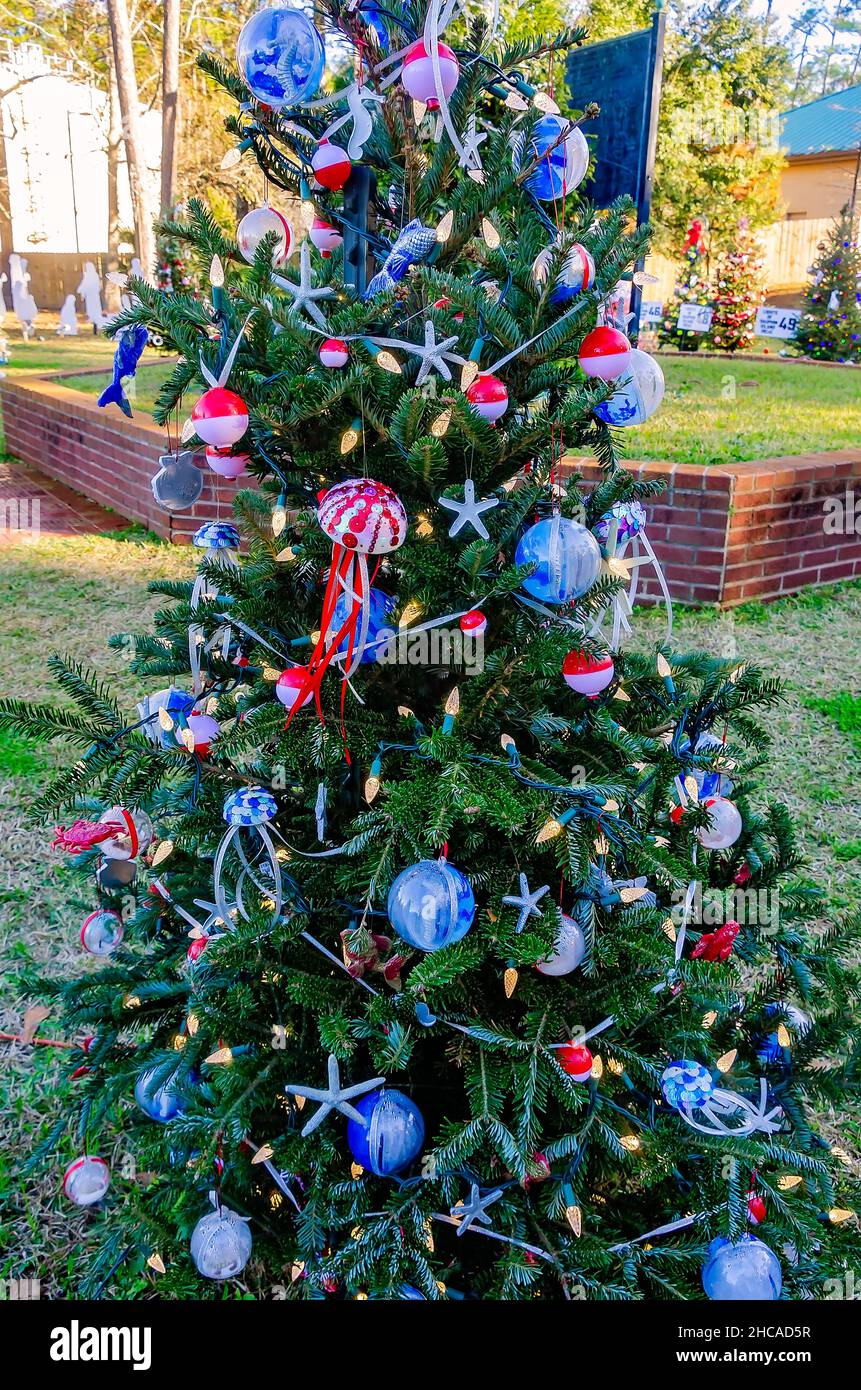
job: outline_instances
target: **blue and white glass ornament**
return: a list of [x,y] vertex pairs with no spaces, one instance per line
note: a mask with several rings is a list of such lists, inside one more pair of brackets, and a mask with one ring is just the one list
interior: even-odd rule
[[[193,535],[193,545],[203,552],[202,561],[192,589],[190,600],[190,610],[194,614],[202,602],[212,602],[219,598],[219,572],[238,568],[239,531],[231,523],[219,522],[204,523]],[[193,622],[188,628],[188,648],[193,692],[197,697],[202,691],[201,654],[205,650],[219,646],[221,659],[227,660],[232,631],[229,627],[219,628],[206,644],[203,629]]]
[[[366,664],[372,663],[385,656],[387,644],[387,634],[394,635],[395,630],[390,623],[390,617],[396,606],[395,598],[373,587],[368,593],[366,634],[360,662]],[[342,593],[335,606],[329,629],[329,638],[334,638],[348,620],[352,603],[347,594]],[[349,644],[348,637],[344,637],[338,648],[338,655],[347,658]],[[355,655],[356,645],[354,640],[352,655]]]
[[237,45],[237,64],[244,81],[258,101],[276,109],[307,102],[316,94],[322,77],[325,61],[325,51],[322,37],[302,10],[284,6],[260,9],[242,26]]
[[[391,1296],[393,1300],[408,1301],[426,1301],[425,1296],[414,1286],[405,1283],[400,1285],[397,1291]],[[387,1295],[377,1294],[373,1294],[370,1296],[372,1300],[383,1300],[387,1299]]]
[[248,1225],[248,1219],[219,1204],[215,1193],[211,1192],[209,1197],[216,1209],[201,1218],[193,1230],[190,1241],[190,1253],[198,1272],[205,1277],[216,1280],[222,1280],[234,1277],[242,1272],[251,1254],[252,1238]]
[[664,377],[660,366],[655,358],[639,349],[631,348],[629,360],[611,397],[595,407],[595,414],[607,424],[617,427],[626,427],[642,424],[657,410],[663,398],[665,387]]
[[[149,1068],[140,1074],[134,1087],[134,1097],[138,1105],[149,1118],[160,1123],[167,1123],[187,1110],[190,1102],[177,1086],[175,1076],[169,1076],[162,1082],[157,1082],[157,1068]],[[186,1079],[188,1085],[192,1085],[196,1079],[190,1073]]]
[[356,1162],[378,1176],[389,1176],[408,1166],[420,1153],[424,1139],[425,1127],[421,1112],[411,1099],[396,1089],[381,1088],[367,1093],[355,1100],[354,1105],[361,1115],[364,1123],[352,1119],[348,1121],[347,1139],[352,1154]]
[[601,570],[601,549],[592,532],[575,520],[555,515],[539,521],[530,527],[520,539],[515,554],[515,565],[535,564],[537,568],[523,582],[523,588],[531,595],[545,603],[560,605],[582,596],[593,586]]
[[553,201],[563,198],[580,184],[586,173],[589,161],[589,148],[582,131],[560,114],[547,114],[538,119],[527,139],[522,133],[515,137],[513,149],[513,160],[516,171],[527,167],[540,157],[540,161],[525,181],[525,188],[539,201]]
[[734,1243],[721,1236],[711,1242],[702,1272],[703,1287],[708,1298],[714,1301],[773,1301],[780,1298],[782,1287],[782,1276],[780,1264],[774,1252],[759,1238],[746,1232]]
[[596,273],[595,262],[589,251],[581,243],[575,243],[567,253],[550,295],[550,304],[563,305],[571,302],[582,292],[593,287]]
[[459,940],[469,931],[474,919],[476,907],[473,891],[466,877],[444,859],[433,860],[427,859],[408,867],[395,879],[388,896],[387,911],[391,924],[401,938],[414,947],[427,952],[434,951]]
[[[796,1006],[789,1004],[779,1004],[773,1003],[766,1006],[764,1013],[767,1018],[779,1017],[789,1031],[802,1040],[810,1030],[813,1022],[810,1016]],[[778,1033],[776,1031],[763,1037],[757,1052],[758,1059],[767,1065],[776,1065],[791,1062],[790,1050],[781,1043]]]
[[[229,927],[231,920],[231,908],[226,889],[225,866],[228,851],[233,847],[242,865],[233,893],[233,900],[240,915],[246,920],[250,915],[244,901],[243,890],[249,880],[259,891],[261,899],[276,921],[281,912],[283,901],[283,886],[280,866],[273,840],[266,824],[277,816],[277,802],[269,791],[259,786],[247,786],[230,793],[224,802],[223,817],[229,827],[218,847],[213,872],[215,900],[221,920]],[[253,831],[260,841],[250,859],[243,845],[241,835],[243,829]]]
[[[730,797],[734,789],[734,782],[725,774],[716,770],[708,770],[694,766],[691,772],[696,783],[700,801],[715,797],[724,798]],[[723,750],[724,746],[723,740],[715,735],[706,731],[699,735],[693,752],[712,758]]]

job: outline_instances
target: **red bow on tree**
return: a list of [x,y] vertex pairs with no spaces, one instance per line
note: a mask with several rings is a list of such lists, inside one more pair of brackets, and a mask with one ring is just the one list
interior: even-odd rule
[[684,245],[684,249],[698,249],[702,244],[702,239],[703,225],[700,220],[696,219],[691,222]]

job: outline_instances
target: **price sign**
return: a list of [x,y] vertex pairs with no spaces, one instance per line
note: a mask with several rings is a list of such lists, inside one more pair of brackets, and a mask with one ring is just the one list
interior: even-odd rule
[[770,306],[763,306],[757,312],[755,324],[755,331],[757,335],[784,339],[794,337],[800,320],[800,311],[795,309],[789,309]]
[[712,306],[695,304],[684,304],[680,306],[677,324],[679,330],[700,333],[707,333],[710,329],[713,316]]
[[652,325],[660,322],[663,316],[663,304],[659,301],[648,301],[644,300],[641,304],[640,309],[640,322],[644,325]]

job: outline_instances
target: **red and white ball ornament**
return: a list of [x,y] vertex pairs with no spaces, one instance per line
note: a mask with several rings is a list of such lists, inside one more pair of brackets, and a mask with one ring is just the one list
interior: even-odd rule
[[249,455],[242,453],[234,454],[230,448],[223,449],[207,446],[205,454],[207,464],[211,471],[218,476],[230,479],[236,479],[244,474],[250,461]]
[[311,164],[316,181],[323,187],[334,192],[341,190],[347,182],[352,171],[352,164],[345,150],[323,138],[319,143],[312,157]]
[[260,243],[267,234],[275,232],[277,238],[272,257],[272,267],[280,267],[288,260],[293,244],[293,233],[291,225],[281,213],[267,204],[261,207],[250,211],[242,218],[237,227],[237,245],[242,256],[249,263],[253,263]]
[[565,658],[563,664],[563,677],[568,686],[577,693],[593,699],[612,682],[614,675],[614,663],[609,656],[595,657],[582,650],[572,650]]
[[482,634],[486,631],[487,625],[487,617],[479,610],[472,610],[462,616],[459,622],[459,626],[464,634],[470,636],[477,636]]
[[349,348],[347,342],[334,338],[326,338],[319,348],[319,360],[324,367],[331,368],[340,368],[346,365],[349,359]]
[[[401,82],[408,95],[432,109],[439,107],[432,56],[423,39],[419,39],[408,47],[404,55],[401,73]],[[437,45],[442,90],[446,99],[450,98],[456,88],[459,76],[459,63],[453,50],[440,41]]]
[[[448,296],[443,296],[433,303],[433,308],[439,310],[446,310],[450,308],[452,301]],[[458,323],[462,323],[464,319],[464,312],[458,310],[452,316],[454,321]]]
[[579,364],[585,375],[607,381],[613,380],[622,374],[630,363],[631,344],[626,335],[616,328],[599,325],[585,336],[580,346],[578,356]]
[[309,236],[312,243],[320,252],[323,258],[329,258],[333,252],[342,244],[343,238],[341,233],[336,226],[319,217],[315,217],[309,231]]
[[71,1202],[84,1207],[93,1205],[103,1199],[110,1184],[110,1170],[108,1165],[103,1159],[93,1156],[84,1156],[75,1160],[66,1168],[62,1182],[63,1193]]
[[593,1058],[589,1048],[570,1042],[564,1046],[556,1050],[556,1055],[560,1065],[567,1074],[575,1081],[583,1083],[590,1079],[593,1065]]
[[762,1197],[753,1192],[748,1199],[748,1216],[751,1223],[758,1226],[766,1217],[767,1213],[766,1205]]
[[117,948],[123,939],[124,929],[122,920],[116,912],[104,909],[98,909],[86,917],[81,927],[80,938],[83,948],[90,954],[101,956],[109,955]]
[[[295,706],[299,708],[306,706],[312,700],[312,691],[309,684],[309,668],[302,666],[297,666],[285,669],[279,677],[275,687],[277,699],[287,708],[292,710]],[[304,687],[306,693],[299,703],[299,697]]]
[[191,416],[197,435],[208,445],[221,449],[227,449],[238,441],[246,432],[249,421],[247,406],[240,396],[228,388],[216,386],[206,391],[195,404]]
[[508,404],[508,393],[504,383],[492,373],[481,373],[467,389],[466,398],[476,413],[492,425],[506,412]]

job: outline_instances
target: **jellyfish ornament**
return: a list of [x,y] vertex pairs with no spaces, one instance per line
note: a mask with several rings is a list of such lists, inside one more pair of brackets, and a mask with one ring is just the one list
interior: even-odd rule
[[[258,890],[272,914],[273,921],[279,918],[283,904],[283,882],[275,845],[268,824],[276,816],[278,808],[274,796],[262,786],[247,786],[231,793],[224,802],[223,817],[228,827],[216,852],[213,875],[215,900],[220,918],[228,926],[232,920],[231,909],[233,901],[242,919],[248,920],[250,915],[244,901],[243,890],[249,880]],[[227,894],[226,861],[231,847],[235,850],[242,866],[231,899]],[[250,853],[242,843],[243,830],[253,832],[259,842]]]
[[[200,526],[193,536],[193,545],[203,552],[199,569],[192,591],[190,601],[191,612],[195,613],[202,602],[212,602],[219,597],[218,572],[238,567],[239,532],[231,523],[211,522]],[[204,646],[204,634],[199,624],[190,624],[188,632],[189,663],[192,676],[192,692],[198,696],[202,691],[201,669],[201,651]],[[226,626],[215,633],[207,647],[220,646],[222,659],[227,659],[230,641],[230,627]]]
[[664,1100],[695,1130],[704,1134],[720,1137],[744,1138],[758,1132],[773,1134],[780,1129],[784,1114],[779,1106],[769,1107],[768,1085],[765,1078],[760,1078],[760,1093],[758,1103],[716,1085],[709,1069],[698,1062],[684,1059],[672,1062],[661,1075],[661,1089]]
[[611,618],[612,632],[606,639],[612,650],[618,650],[622,637],[631,635],[633,611],[641,581],[640,570],[643,565],[651,566],[661,592],[666,612],[666,635],[668,640],[672,630],[673,616],[672,600],[663,570],[646,531],[647,514],[640,501],[634,499],[618,502],[592,527],[612,577],[629,577],[628,587],[617,592],[608,604],[598,614],[590,631],[591,636],[601,635],[606,619]]

